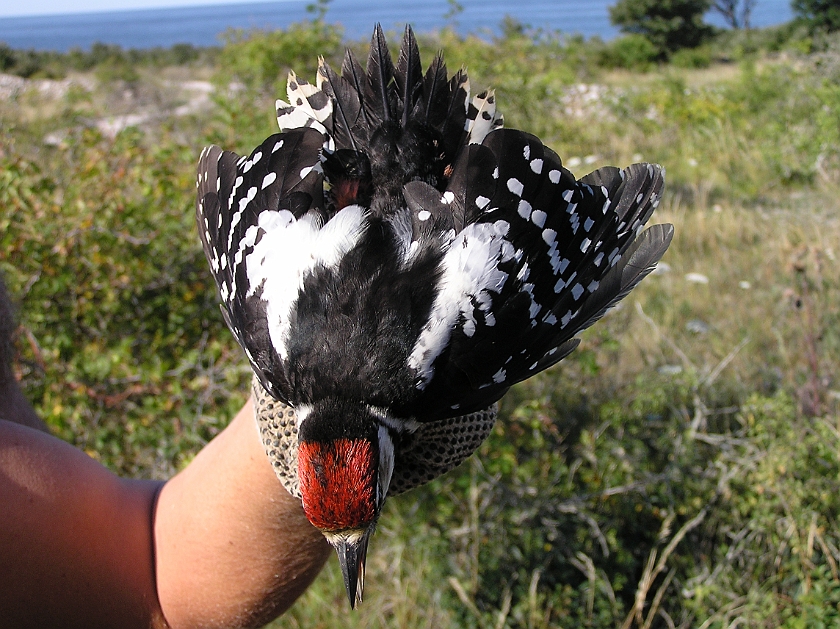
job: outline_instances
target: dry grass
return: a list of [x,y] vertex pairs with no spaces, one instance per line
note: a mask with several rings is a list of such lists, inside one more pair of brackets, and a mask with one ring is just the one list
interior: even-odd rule
[[840,306],[840,264],[836,250],[840,237],[840,215],[835,200],[817,196],[809,203],[798,199],[796,207],[746,208],[739,206],[705,208],[687,207],[673,196],[657,213],[658,220],[672,222],[676,228],[675,239],[664,260],[670,270],[653,275],[630,299],[641,305],[648,317],[641,316],[628,304],[618,316],[621,320],[623,350],[616,356],[615,368],[626,375],[637,370],[640,362],[657,367],[672,365],[696,371],[701,379],[708,376],[736,347],[742,349],[726,363],[729,373],[747,389],[763,384],[770,391],[781,385],[799,390],[817,384],[822,406],[834,398],[829,392],[838,385],[829,377],[840,371],[837,355],[829,350],[837,345],[837,330],[830,325]]

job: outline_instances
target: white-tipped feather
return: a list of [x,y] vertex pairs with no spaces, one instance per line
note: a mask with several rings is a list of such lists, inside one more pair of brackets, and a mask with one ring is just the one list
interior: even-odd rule
[[[287,94],[288,102],[278,98],[275,103],[278,125],[281,131],[309,127],[321,132],[324,137],[324,150],[330,152],[334,151],[334,140],[325,125],[332,115],[333,111],[333,104],[331,99],[327,98],[320,88],[312,85],[298,78],[294,72],[290,71],[287,80]],[[323,101],[322,105],[317,108],[312,105],[313,101]]]
[[481,144],[487,135],[491,131],[503,126],[503,117],[496,110],[495,94],[493,90],[489,90],[476,96],[473,100],[472,104],[476,111],[475,118],[470,120],[468,117],[467,129],[469,135],[468,144]]
[[298,78],[294,72],[290,70],[287,81],[287,95],[290,104],[303,110],[310,117],[318,122],[323,123],[333,114],[332,102],[329,98],[324,98],[324,104],[320,109],[316,109],[312,106],[311,97],[322,92],[321,88],[314,86]]

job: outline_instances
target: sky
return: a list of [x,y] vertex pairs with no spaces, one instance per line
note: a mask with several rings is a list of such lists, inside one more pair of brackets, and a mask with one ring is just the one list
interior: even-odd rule
[[134,9],[157,8],[179,6],[222,4],[251,3],[261,0],[27,0],[23,2],[12,0],[0,0],[0,17],[6,17],[30,15],[41,15],[96,12]]

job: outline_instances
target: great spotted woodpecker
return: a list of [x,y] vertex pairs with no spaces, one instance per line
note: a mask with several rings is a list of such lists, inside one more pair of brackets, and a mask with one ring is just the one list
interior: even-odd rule
[[386,497],[427,481],[461,462],[480,444],[493,425],[495,403],[513,385],[557,363],[577,346],[574,335],[591,325],[650,272],[669,246],[674,229],[668,224],[641,230],[660,201],[664,169],[650,164],[601,168],[577,181],[554,152],[529,133],[504,128],[492,91],[470,98],[468,77],[462,69],[450,79],[440,54],[423,74],[414,34],[408,27],[395,65],[380,27],[376,26],[365,71],[348,50],[339,75],[321,59],[315,86],[289,73],[286,101],[276,103],[280,130],[246,157],[212,146],[202,152],[198,172],[197,219],[201,239],[221,296],[223,317],[253,366],[260,427],[266,449],[284,486],[301,499],[305,514],[337,550],[351,607],[361,600],[367,546]]

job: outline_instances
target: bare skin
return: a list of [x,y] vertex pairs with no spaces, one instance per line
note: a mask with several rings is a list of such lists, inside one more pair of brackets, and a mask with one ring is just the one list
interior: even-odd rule
[[261,446],[250,400],[228,427],[200,452],[186,468],[167,483],[122,479],[77,449],[51,435],[21,393],[8,365],[8,353],[0,352],[0,552],[0,628],[170,628],[259,627],[285,611],[315,578],[332,551],[320,532],[309,524],[298,501],[289,495],[276,478]]
[[261,626],[285,611],[310,584],[332,552],[322,534],[308,522],[298,501],[285,490],[277,479],[260,443],[250,400],[226,430],[204,448],[188,467],[165,485],[158,501],[155,525],[158,591],[164,612],[173,629]]
[[166,627],[155,591],[151,527],[152,510],[159,483],[122,480],[83,453],[69,445],[40,431],[7,421],[0,422],[0,538],[0,627]]
[[166,483],[121,479],[77,449],[45,433],[8,421],[0,420],[0,596],[0,627],[117,627],[122,628],[259,627],[285,611],[315,578],[332,550],[318,531],[308,523],[299,504],[277,481],[260,445],[249,402],[225,431],[210,443],[182,472]]

